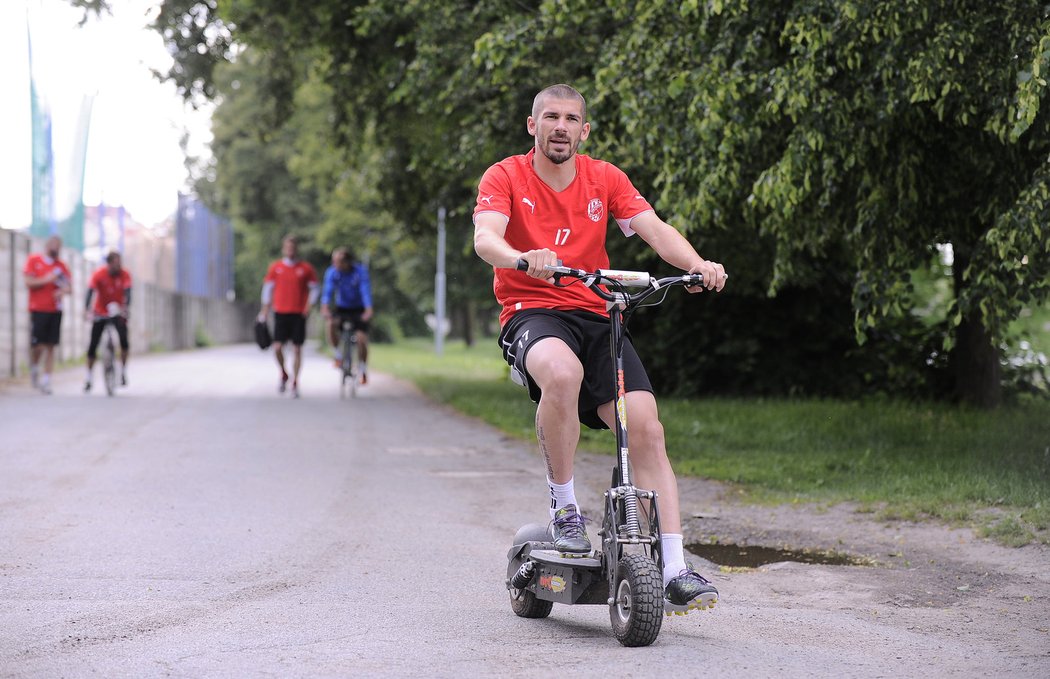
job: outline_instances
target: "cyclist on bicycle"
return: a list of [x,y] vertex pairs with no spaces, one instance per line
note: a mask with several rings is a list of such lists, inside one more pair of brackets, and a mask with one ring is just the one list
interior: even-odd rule
[[[668,264],[704,277],[704,288],[720,292],[727,278],[722,264],[703,259],[685,237],[662,220],[619,168],[576,152],[590,132],[585,99],[569,85],[553,85],[536,94],[526,130],[535,140],[534,148],[524,155],[512,156],[490,167],[481,179],[474,214],[476,253],[494,268],[494,293],[502,306],[500,343],[505,357],[537,403],[536,428],[539,447],[545,459],[551,499],[550,511],[556,548],[566,554],[589,554],[591,547],[574,492],[573,461],[582,423],[595,430],[613,425],[615,391],[609,346],[609,324],[604,302],[581,285],[555,288],[545,267],[563,259],[566,265],[592,270],[610,266],[604,242],[610,214],[627,237],[636,233]],[[666,453],[664,435],[652,389],[640,359],[628,339],[624,351],[627,408],[630,413],[631,455],[637,486],[656,490],[660,498],[665,599],[676,610],[688,609],[702,598],[717,598],[716,588],[685,564],[677,483]],[[515,270],[519,258],[529,263],[527,273]]]
[[112,323],[118,334],[120,349],[121,377],[121,386],[127,386],[127,367],[129,348],[127,321],[132,289],[131,276],[122,266],[122,258],[119,252],[111,251],[106,258],[106,264],[95,271],[90,279],[85,301],[85,317],[92,322],[89,345],[87,351],[87,372],[84,391],[90,392],[92,385],[93,369],[96,359],[97,349],[106,324]]
[[368,333],[373,312],[369,274],[364,264],[357,261],[350,248],[341,247],[332,252],[332,264],[324,273],[321,297],[321,311],[326,321],[329,339],[335,349],[335,366],[341,368],[342,358],[339,337],[343,321],[348,320],[356,333],[360,371],[360,384],[367,384]]

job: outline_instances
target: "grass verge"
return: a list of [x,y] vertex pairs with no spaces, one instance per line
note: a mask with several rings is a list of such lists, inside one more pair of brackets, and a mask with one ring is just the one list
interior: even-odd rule
[[[882,399],[857,401],[748,399],[664,399],[659,400],[669,454],[677,472],[733,483],[752,502],[854,503],[886,520],[913,520],[929,517],[977,528],[981,533],[1004,544],[1022,545],[1036,540],[1050,545],[1050,402],[1033,400],[987,412],[934,403],[914,403]],[[525,440],[532,440],[535,409],[523,389],[507,380],[507,368],[492,340],[469,349],[459,342],[446,343],[445,355],[438,359],[428,341],[412,340],[392,345],[373,345],[373,367],[412,381],[427,395]],[[611,451],[612,433],[584,430],[580,447],[597,452]]]

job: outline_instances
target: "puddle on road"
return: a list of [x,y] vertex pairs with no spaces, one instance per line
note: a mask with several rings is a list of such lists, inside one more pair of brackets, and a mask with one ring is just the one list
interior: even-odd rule
[[686,545],[688,551],[721,566],[753,568],[773,563],[786,561],[822,565],[868,565],[865,560],[842,553],[830,551],[798,550],[780,549],[761,546],[726,544],[698,544]]

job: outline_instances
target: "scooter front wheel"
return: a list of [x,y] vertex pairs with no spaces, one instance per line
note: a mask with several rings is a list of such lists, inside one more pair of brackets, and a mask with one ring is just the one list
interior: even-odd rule
[[648,646],[655,641],[661,628],[664,607],[663,602],[664,596],[661,576],[651,558],[640,554],[628,554],[621,558],[617,566],[617,572],[612,591],[612,601],[610,605],[610,617],[614,633],[622,645],[630,647]]

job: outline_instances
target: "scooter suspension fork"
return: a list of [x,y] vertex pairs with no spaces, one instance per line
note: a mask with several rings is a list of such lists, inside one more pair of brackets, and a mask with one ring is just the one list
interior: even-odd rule
[[628,489],[623,495],[625,526],[630,537],[638,537],[641,533],[639,517],[639,501],[634,488],[629,458],[625,381],[624,374],[623,354],[624,331],[620,305],[614,305],[609,309],[611,326],[610,339],[610,351],[615,373],[616,392],[617,396],[614,411],[616,441],[618,449],[619,482]]

